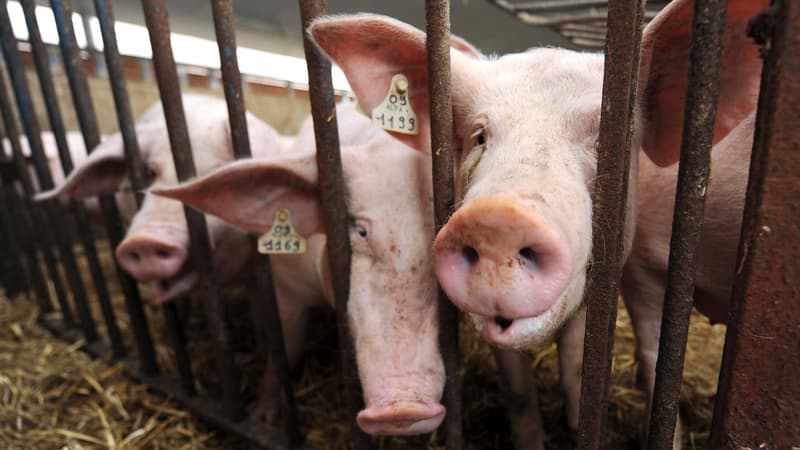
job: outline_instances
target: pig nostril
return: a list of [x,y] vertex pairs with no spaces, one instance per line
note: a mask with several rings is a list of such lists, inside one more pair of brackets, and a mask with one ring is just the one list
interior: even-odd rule
[[140,255],[136,252],[129,252],[128,254],[128,258],[135,262],[139,262],[140,260]]
[[462,248],[462,253],[467,262],[471,265],[477,263],[480,258],[478,252],[472,246],[466,246]]
[[167,250],[161,249],[159,249],[155,252],[158,257],[165,259],[170,257],[171,255],[171,253]]
[[513,320],[500,316],[495,316],[494,320],[497,325],[501,327],[502,330],[505,330],[511,326],[513,322]]
[[521,248],[518,253],[523,263],[528,264],[535,264],[536,254],[533,249],[529,247]]

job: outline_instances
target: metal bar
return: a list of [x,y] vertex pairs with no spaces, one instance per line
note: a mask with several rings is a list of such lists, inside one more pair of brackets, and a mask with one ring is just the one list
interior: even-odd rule
[[750,32],[761,44],[765,61],[757,117],[738,260],[739,266],[734,284],[728,328],[710,441],[712,449],[754,448],[767,449],[788,449],[800,446],[800,384],[796,380],[800,368],[800,308],[797,303],[800,296],[800,216],[800,185],[797,181],[800,141],[797,125],[797,113],[800,109],[800,36],[796,31],[800,25],[800,3],[796,1],[777,1],[752,24]]
[[[53,208],[47,204],[43,207],[37,206],[31,206],[31,224],[35,226],[35,234],[39,236],[38,242],[41,248],[54,287],[64,323],[68,326],[74,325],[74,316],[59,272],[56,258],[53,252],[55,238],[52,232],[52,228],[47,225],[48,217],[43,208]],[[27,82],[24,77],[24,68],[17,49],[7,10],[7,1],[3,0],[0,4],[0,34],[6,66],[13,81],[22,82],[27,86]],[[18,174],[26,197],[31,201],[35,193],[32,181],[27,171],[26,163],[17,139],[10,139]],[[15,137],[19,134],[9,101],[4,77],[0,75],[0,110],[8,134]],[[16,89],[17,83],[12,83],[15,89],[18,105],[26,104],[27,108],[20,108],[20,116],[26,126],[30,126],[30,117],[33,112],[28,90]],[[38,158],[34,158],[38,174],[43,169],[48,176],[41,153]],[[39,148],[41,152],[41,142],[37,140]],[[35,131],[38,137],[38,125]]]
[[[74,167],[66,139],[66,133],[50,69],[49,58],[40,34],[35,12],[36,3],[32,0],[21,0],[29,35],[29,39],[41,89],[51,127],[55,137],[59,155],[65,176],[72,172]],[[112,350],[112,358],[118,359],[124,357],[126,353],[113,309],[91,229],[83,202],[78,199],[72,199],[70,203],[75,214],[79,234],[95,287],[97,298],[100,304]],[[56,23],[59,31],[62,48],[68,44],[62,32],[63,16],[54,8]],[[65,54],[64,62],[68,72],[72,66],[80,62],[80,56],[75,52],[75,59],[68,59]],[[67,21],[72,25],[70,15]],[[87,149],[92,148],[87,141]],[[73,89],[73,97],[77,95]],[[72,40],[74,44],[74,34]]]
[[[0,234],[0,273],[2,273],[2,284],[7,298],[12,298],[21,293],[25,293],[29,290],[26,282],[28,277],[26,268],[29,264],[24,261],[24,254],[20,244],[23,240],[23,230],[18,226],[19,222],[15,217],[19,207],[12,177],[0,170]],[[4,161],[0,164],[7,165],[12,165],[12,161]]]
[[609,0],[608,35],[606,41],[602,107],[593,213],[593,264],[588,275],[586,294],[587,315],[582,374],[578,443],[578,449],[596,449],[604,446],[612,349],[622,263],[623,242],[618,231],[624,228],[628,188],[631,144],[642,25],[643,2],[639,0]]
[[[317,147],[317,159],[321,202],[327,238],[327,251],[333,288],[340,350],[341,380],[343,386],[345,423],[349,423],[354,449],[365,449],[371,446],[370,439],[356,425],[356,415],[361,406],[360,387],[355,363],[354,348],[349,330],[347,311],[347,301],[349,297],[351,254],[349,235],[349,216],[346,206],[336,115],[335,99],[332,84],[331,63],[320,54],[305,32],[303,32],[303,41],[309,76],[309,94]],[[306,30],[313,19],[327,13],[327,0],[300,0],[302,29]]]
[[[147,185],[144,167],[139,152],[134,120],[125,81],[123,68],[116,40],[111,0],[95,0],[95,8],[101,31],[108,74],[111,85],[120,131],[124,145],[128,176],[135,194],[137,206],[141,206]],[[113,258],[118,278],[125,300],[127,310],[138,352],[140,368],[144,376],[153,376],[159,372],[147,319],[143,310],[141,296],[136,282],[119,264],[116,258]],[[120,222],[106,222],[107,232],[111,248],[116,248],[123,239],[125,230]],[[164,305],[164,310],[173,309],[172,313],[164,315],[169,329],[177,328],[181,326],[170,318],[178,317],[174,305]],[[186,352],[185,348],[176,348],[176,359]]]
[[[454,209],[454,187],[452,145],[453,138],[450,57],[450,10],[449,1],[435,1],[427,0],[425,4],[426,10],[426,45],[429,71],[428,88],[430,95],[432,164],[435,230],[437,234]],[[459,315],[457,308],[450,302],[443,290],[439,287],[438,303],[439,325],[439,341],[446,374],[444,396],[444,401],[447,412],[444,424],[447,450],[459,449],[463,447],[462,417],[462,381],[459,372],[461,357],[458,339],[458,329]]]
[[[253,324],[262,347],[269,348],[270,366],[274,367],[283,388],[282,416],[288,443],[291,447],[296,447],[302,439],[297,420],[294,393],[292,387],[289,364],[280,319],[280,313],[275,292],[270,260],[268,256],[257,253],[257,236],[250,235],[250,247],[255,261],[259,261],[263,269],[254,271],[257,281],[259,298],[250,298],[251,317],[255,319]],[[244,99],[242,91],[242,82],[238,64],[232,0],[212,0],[212,10],[216,34],[220,55],[222,81],[228,108],[233,151],[236,158],[248,158],[252,156],[249,140]]]
[[[27,284],[28,279],[24,257],[19,244],[22,240],[22,234],[23,230],[18,227],[18,221],[12,212],[16,211],[16,192],[14,188],[14,181],[16,177],[12,155],[5,155],[5,148],[0,148],[0,283],[0,287],[4,288],[7,297],[12,298],[21,293],[26,293],[30,290]],[[7,138],[5,129],[0,122],[0,140]]]
[[24,233],[21,239],[30,265],[29,269],[40,310],[40,314],[45,314],[53,311],[53,307],[49,293],[36,251],[36,244],[44,244],[41,249],[47,266],[52,276],[53,283],[57,298],[62,308],[66,306],[62,315],[62,319],[66,325],[71,326],[73,322],[72,314],[69,308],[54,257],[46,239],[34,240],[32,235],[38,233],[41,223],[35,223],[31,216],[41,212],[30,201],[33,189],[31,181],[24,162],[18,138],[19,134],[7,94],[7,89],[4,76],[0,72],[0,113],[2,113],[3,123],[8,135],[17,137],[9,140],[12,151],[12,158],[16,168],[16,176],[23,188],[24,198],[19,200],[19,212],[20,228]]
[[583,9],[597,7],[606,7],[608,3],[606,0],[556,0],[552,1],[541,1],[514,3],[512,2],[508,3],[513,12],[522,11],[531,13],[554,12],[560,12],[578,9]]
[[695,0],[687,88],[676,198],[674,210],[668,269],[668,278],[663,309],[656,373],[648,437],[648,449],[672,449],[678,410],[686,343],[692,306],[697,262],[697,250],[703,230],[705,198],[707,189],[712,141],[719,87],[719,76],[727,0]]
[[[1,21],[3,49],[7,62],[7,66],[15,92],[19,111],[30,146],[40,187],[44,191],[54,187],[41,140],[40,130],[25,73],[13,33],[7,21],[7,12],[3,11]],[[86,290],[82,280],[72,247],[70,232],[55,233],[52,227],[47,227],[47,232],[54,235],[54,240],[58,246],[62,264],[63,264],[83,333],[87,343],[91,343],[99,339],[95,324],[88,306]],[[46,202],[46,211],[51,224],[62,223],[66,213],[56,200]],[[3,0],[1,8],[6,8],[7,2]]]
[[[238,376],[230,348],[229,339],[224,321],[224,311],[217,282],[212,265],[212,256],[205,216],[191,207],[184,205],[184,211],[189,229],[190,243],[204,296],[204,303],[207,323],[217,356],[217,368],[220,373],[224,395],[224,402],[229,416],[235,420],[243,419],[245,415],[238,380]],[[191,151],[191,146],[184,114],[180,87],[170,42],[170,33],[165,0],[142,0],[145,18],[150,35],[155,70],[168,130],[176,170],[179,181],[184,181],[197,175]]]

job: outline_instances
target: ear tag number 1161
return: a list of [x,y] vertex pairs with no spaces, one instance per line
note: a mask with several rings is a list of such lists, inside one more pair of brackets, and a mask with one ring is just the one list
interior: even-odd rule
[[275,218],[272,227],[258,239],[258,252],[264,254],[301,254],[306,252],[307,248],[307,240],[297,233],[292,222],[290,212],[286,209],[278,209],[275,214]]
[[411,107],[408,94],[409,88],[408,79],[402,74],[397,74],[392,77],[391,82],[387,96],[380,105],[373,109],[372,114],[372,118],[373,124],[386,130],[399,133],[415,135],[419,133],[417,116]]

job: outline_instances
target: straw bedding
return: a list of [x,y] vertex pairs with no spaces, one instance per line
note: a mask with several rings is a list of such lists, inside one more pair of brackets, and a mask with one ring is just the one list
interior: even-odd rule
[[[78,349],[83,342],[67,343],[54,338],[36,323],[37,309],[34,302],[21,297],[12,299],[0,298],[0,449],[225,449],[250,448],[249,444],[223,431],[217,430],[188,413],[170,399],[148,391],[146,387],[133,382],[123,373],[123,363],[111,364],[101,359],[94,360]],[[293,374],[299,418],[308,442],[321,450],[347,448],[346,424],[342,419],[333,315],[320,311],[311,322],[307,356]],[[489,348],[476,336],[469,325],[462,322],[465,445],[469,449],[511,448],[511,438],[498,388],[500,383]],[[706,447],[724,335],[724,326],[712,326],[697,314],[693,315],[680,405],[685,417],[685,448]],[[645,394],[635,387],[636,364],[633,355],[634,339],[626,312],[620,309],[615,341],[609,422],[609,448],[638,448],[637,435],[643,430]],[[574,449],[574,443],[566,426],[559,386],[555,343],[535,351],[536,381],[547,434],[546,449]],[[226,292],[227,321],[232,326],[232,340],[236,361],[242,373],[242,390],[246,398],[253,398],[264,360],[256,354],[244,294],[235,289]],[[183,309],[198,390],[212,395],[220,391],[213,369],[213,352],[205,336],[202,311],[197,300]],[[444,448],[442,437],[435,434],[420,437],[375,439],[376,449]],[[157,307],[146,308],[158,346],[158,360],[165,371],[174,373],[171,354],[166,345]],[[121,294],[109,275],[115,307],[123,334],[129,335]],[[107,246],[101,246],[106,274],[113,275]]]

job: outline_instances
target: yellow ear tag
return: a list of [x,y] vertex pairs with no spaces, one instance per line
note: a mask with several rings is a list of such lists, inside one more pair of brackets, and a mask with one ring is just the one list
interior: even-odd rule
[[408,95],[409,84],[407,78],[401,74],[397,74],[392,77],[388,94],[381,104],[372,110],[372,118],[373,124],[386,130],[406,134],[410,134],[415,135],[419,133],[419,126],[416,114],[411,107]]
[[307,252],[307,240],[297,233],[291,220],[290,212],[286,209],[278,209],[275,214],[275,220],[270,230],[258,238],[258,252],[262,254],[301,254]]

